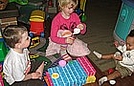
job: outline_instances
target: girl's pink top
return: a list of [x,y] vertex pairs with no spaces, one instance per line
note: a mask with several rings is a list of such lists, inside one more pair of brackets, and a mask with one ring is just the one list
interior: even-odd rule
[[[52,22],[51,29],[50,37],[53,42],[60,44],[66,44],[65,40],[67,39],[65,38],[59,37],[57,36],[58,30],[69,30],[73,32],[73,30],[78,26],[76,25],[81,24],[81,22],[79,16],[75,13],[73,13],[71,14],[69,19],[65,19],[61,14],[61,12],[59,12],[54,18]],[[81,32],[81,34],[84,34],[86,31],[86,25],[84,24],[83,23],[84,27],[84,28]]]

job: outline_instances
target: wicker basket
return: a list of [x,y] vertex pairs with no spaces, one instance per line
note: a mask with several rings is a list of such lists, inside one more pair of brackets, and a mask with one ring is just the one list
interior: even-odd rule
[[6,8],[8,1],[9,0],[0,0],[0,10],[4,10]]

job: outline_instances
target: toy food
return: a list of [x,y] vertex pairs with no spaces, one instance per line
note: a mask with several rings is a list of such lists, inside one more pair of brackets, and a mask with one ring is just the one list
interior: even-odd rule
[[66,65],[66,61],[64,60],[60,60],[59,63],[60,66],[63,67]]
[[72,32],[69,30],[64,30],[61,35],[63,37],[71,37],[72,36]]

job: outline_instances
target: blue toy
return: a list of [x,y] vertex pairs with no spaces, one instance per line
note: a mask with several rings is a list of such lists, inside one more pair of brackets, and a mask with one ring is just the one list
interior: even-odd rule
[[134,29],[134,0],[122,0],[122,4],[118,18],[115,28],[113,35],[114,35],[115,40],[119,42],[119,44],[123,45],[125,42],[127,36],[129,32],[133,29]]
[[52,86],[81,86],[86,83],[87,76],[88,76],[80,64],[75,60],[69,63],[64,67],[56,66],[57,67],[49,68],[48,71],[49,73],[53,83],[49,83],[52,84],[54,85]]
[[25,5],[28,4],[28,0],[9,0],[9,4],[11,2],[15,2],[21,5]]
[[76,12],[80,17],[82,22],[85,22],[86,21],[85,8],[86,4],[86,0],[80,0],[78,4],[78,9],[77,7]]

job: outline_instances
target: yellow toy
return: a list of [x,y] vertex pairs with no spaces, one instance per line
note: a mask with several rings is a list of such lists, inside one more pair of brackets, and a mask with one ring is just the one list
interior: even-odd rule
[[38,58],[40,56],[37,54],[30,54],[30,58],[33,59]]
[[96,81],[96,77],[94,76],[88,76],[86,82],[87,83],[94,83]]
[[84,11],[85,11],[85,8],[86,0],[80,0],[80,9]]
[[85,9],[86,1],[87,0],[80,0],[80,8],[83,12],[81,17],[82,19],[82,21],[86,21]]
[[56,79],[59,78],[59,74],[57,73],[53,73],[52,76],[52,78]]
[[39,37],[36,37],[32,38],[32,39],[31,43],[30,48],[37,47],[35,46],[39,45],[40,41]]
[[45,16],[45,12],[41,10],[36,10],[32,11],[31,15],[29,21],[30,19],[30,36],[33,37],[34,35],[44,37],[45,35],[44,31],[45,27],[44,26],[45,22],[44,24]]
[[35,10],[33,11],[32,12],[30,17],[30,21],[43,22],[44,22],[45,16],[45,12],[41,10]]

